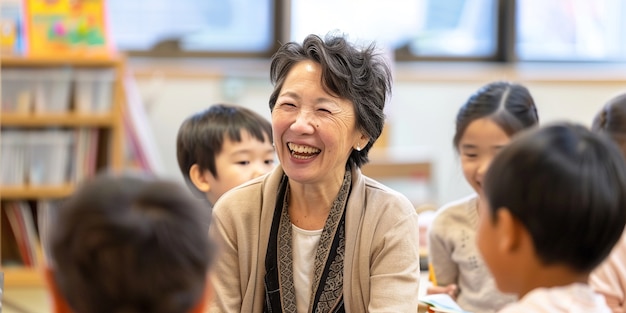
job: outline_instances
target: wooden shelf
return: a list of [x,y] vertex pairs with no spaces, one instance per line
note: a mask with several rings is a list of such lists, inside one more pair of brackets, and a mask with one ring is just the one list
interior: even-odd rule
[[42,269],[38,268],[14,267],[0,268],[0,271],[4,272],[4,284],[5,288],[18,287],[41,287],[45,286],[45,281]]
[[426,161],[420,161],[401,163],[396,163],[376,162],[372,162],[367,164],[362,167],[362,172],[369,177],[376,179],[391,178],[396,178],[400,177],[405,178],[415,178],[430,179],[432,174],[431,163]]
[[13,199],[40,199],[61,198],[68,197],[75,189],[74,185],[70,184],[64,184],[66,185],[54,186],[5,186],[0,186],[0,199],[4,200]]
[[5,113],[0,113],[0,126],[40,127],[49,126],[110,126],[114,124],[115,120],[111,114],[96,115],[92,114],[69,113],[67,114],[27,114]]
[[380,149],[372,149],[370,153],[370,162],[364,165],[362,168],[363,173],[368,176],[375,179],[392,178],[420,178],[430,180],[432,176],[432,158],[430,152],[412,148],[405,148],[389,149],[384,148]]
[[[0,65],[2,69],[21,70],[41,69],[65,67],[78,68],[99,68],[105,70],[111,69],[115,71],[114,83],[111,98],[111,107],[109,113],[99,114],[71,112],[55,114],[43,113],[16,113],[0,112],[0,125],[4,131],[10,128],[30,130],[36,128],[58,127],[70,130],[81,128],[99,131],[105,128],[106,134],[97,137],[96,150],[96,170],[109,169],[117,171],[122,169],[124,162],[124,132],[123,109],[125,99],[123,81],[125,73],[125,57],[121,55],[104,56],[100,55],[68,54],[61,56],[40,56],[32,57],[10,56],[4,55],[0,56]],[[68,198],[74,192],[76,185],[72,183],[47,186],[0,186],[0,201],[27,201],[30,207],[37,207],[39,200]],[[43,286],[45,282],[43,273],[44,267],[40,265],[36,268],[22,267],[0,267],[0,271],[4,272],[5,286],[13,287],[20,286],[26,287]],[[70,98],[70,106],[76,106],[77,99]]]
[[38,56],[34,57],[20,56],[2,56],[0,59],[0,65],[4,66],[27,67],[42,67],[63,66],[86,67],[115,67],[120,61],[120,56],[95,56],[95,57],[84,55],[80,56],[71,57],[65,56]]

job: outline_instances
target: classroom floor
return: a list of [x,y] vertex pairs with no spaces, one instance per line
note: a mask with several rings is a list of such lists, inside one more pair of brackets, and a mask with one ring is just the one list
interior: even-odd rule
[[[13,287],[11,288],[7,288],[2,296],[2,306],[0,311],[3,313],[48,313],[51,311],[49,297],[46,289],[42,287],[33,288],[17,287]],[[428,271],[422,271],[421,274],[420,295],[425,294],[426,287],[428,283]]]

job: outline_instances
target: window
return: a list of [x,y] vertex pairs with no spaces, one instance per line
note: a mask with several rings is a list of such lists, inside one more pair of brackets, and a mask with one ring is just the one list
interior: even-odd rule
[[491,58],[496,54],[497,22],[497,3],[493,0],[431,0],[425,2],[425,8],[422,18],[423,22],[417,30],[414,37],[409,40],[404,47],[412,55],[420,57],[448,57]]
[[424,60],[545,61],[626,61],[626,0],[389,0],[172,0],[108,0],[111,34],[117,46],[133,55],[228,56],[270,56],[281,42],[289,40],[300,41],[311,32],[322,36],[333,31],[348,34],[351,40],[375,41],[400,61]]
[[220,54],[249,54],[268,55],[274,47],[276,41],[274,0],[108,0],[108,15],[112,39],[118,49],[137,54],[148,51],[152,54],[173,55],[181,54],[188,55],[207,53]]
[[[290,34],[292,40],[300,40],[308,33],[324,34],[330,30],[337,29],[359,39],[375,40],[381,42],[389,48],[396,49],[401,52],[396,54],[401,59],[461,57],[466,58],[492,58],[496,52],[497,0],[395,0],[389,1],[363,0],[324,0],[320,1],[292,0],[290,21],[291,25]],[[320,20],[319,16],[324,16],[324,21]]]
[[390,1],[370,0],[291,0],[290,17],[290,40],[302,41],[306,35],[313,33],[323,36],[330,32],[346,33],[353,41],[376,41],[382,45],[394,45],[398,42],[406,41],[409,37],[413,35],[420,19],[421,0],[394,0]]
[[523,0],[517,2],[517,17],[516,52],[519,60],[547,60],[554,61],[558,60],[585,61],[626,61],[626,3],[622,0],[596,0],[592,1],[576,0],[555,0],[551,1],[537,0]]

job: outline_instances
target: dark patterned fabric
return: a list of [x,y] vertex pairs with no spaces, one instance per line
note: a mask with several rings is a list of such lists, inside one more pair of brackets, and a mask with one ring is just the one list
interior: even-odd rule
[[[333,203],[321,235],[315,256],[312,285],[311,301],[309,305],[309,312],[326,313],[345,312],[343,300],[343,270],[345,247],[345,210],[351,187],[351,170],[347,169],[339,193]],[[296,312],[296,300],[293,280],[292,229],[287,207],[289,195],[288,179],[284,176],[280,185],[267,250],[265,265],[266,269],[265,282],[265,299],[264,312]]]

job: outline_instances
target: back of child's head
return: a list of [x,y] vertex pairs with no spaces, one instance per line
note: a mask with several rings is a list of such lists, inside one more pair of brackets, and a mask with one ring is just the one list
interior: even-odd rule
[[259,114],[247,108],[235,105],[215,104],[207,109],[194,114],[186,119],[179,128],[177,139],[177,158],[180,169],[188,185],[195,191],[199,192],[191,182],[189,175],[190,168],[197,163],[201,170],[208,170],[214,177],[219,178],[215,160],[217,155],[221,152],[225,139],[235,142],[242,142],[242,131],[249,133],[252,137],[262,142],[273,142],[271,123]]
[[534,101],[528,89],[522,85],[503,81],[497,81],[488,84],[482,87],[469,98],[458,111],[456,119],[456,130],[453,142],[455,148],[459,148],[459,143],[466,129],[473,121],[484,118],[488,118],[495,122],[509,137],[522,130],[537,124],[538,122],[538,116]]
[[497,155],[486,174],[484,190],[492,223],[497,223],[497,210],[508,210],[513,217],[520,222],[530,235],[537,258],[543,265],[564,265],[579,273],[588,273],[606,257],[621,235],[626,223],[626,170],[623,157],[616,145],[604,136],[598,135],[579,125],[566,123],[560,123],[528,131],[516,138]]
[[57,223],[51,230],[50,243],[52,279],[62,297],[70,305],[72,312],[142,312],[187,313],[201,303],[206,291],[206,275],[213,255],[212,248],[202,216],[204,205],[179,184],[163,180],[126,176],[108,176],[103,175],[85,183],[60,208]]
[[608,101],[604,106],[596,115],[592,124],[592,130],[598,132],[604,133],[610,136],[620,147],[623,152],[626,153],[626,93],[618,95]]

